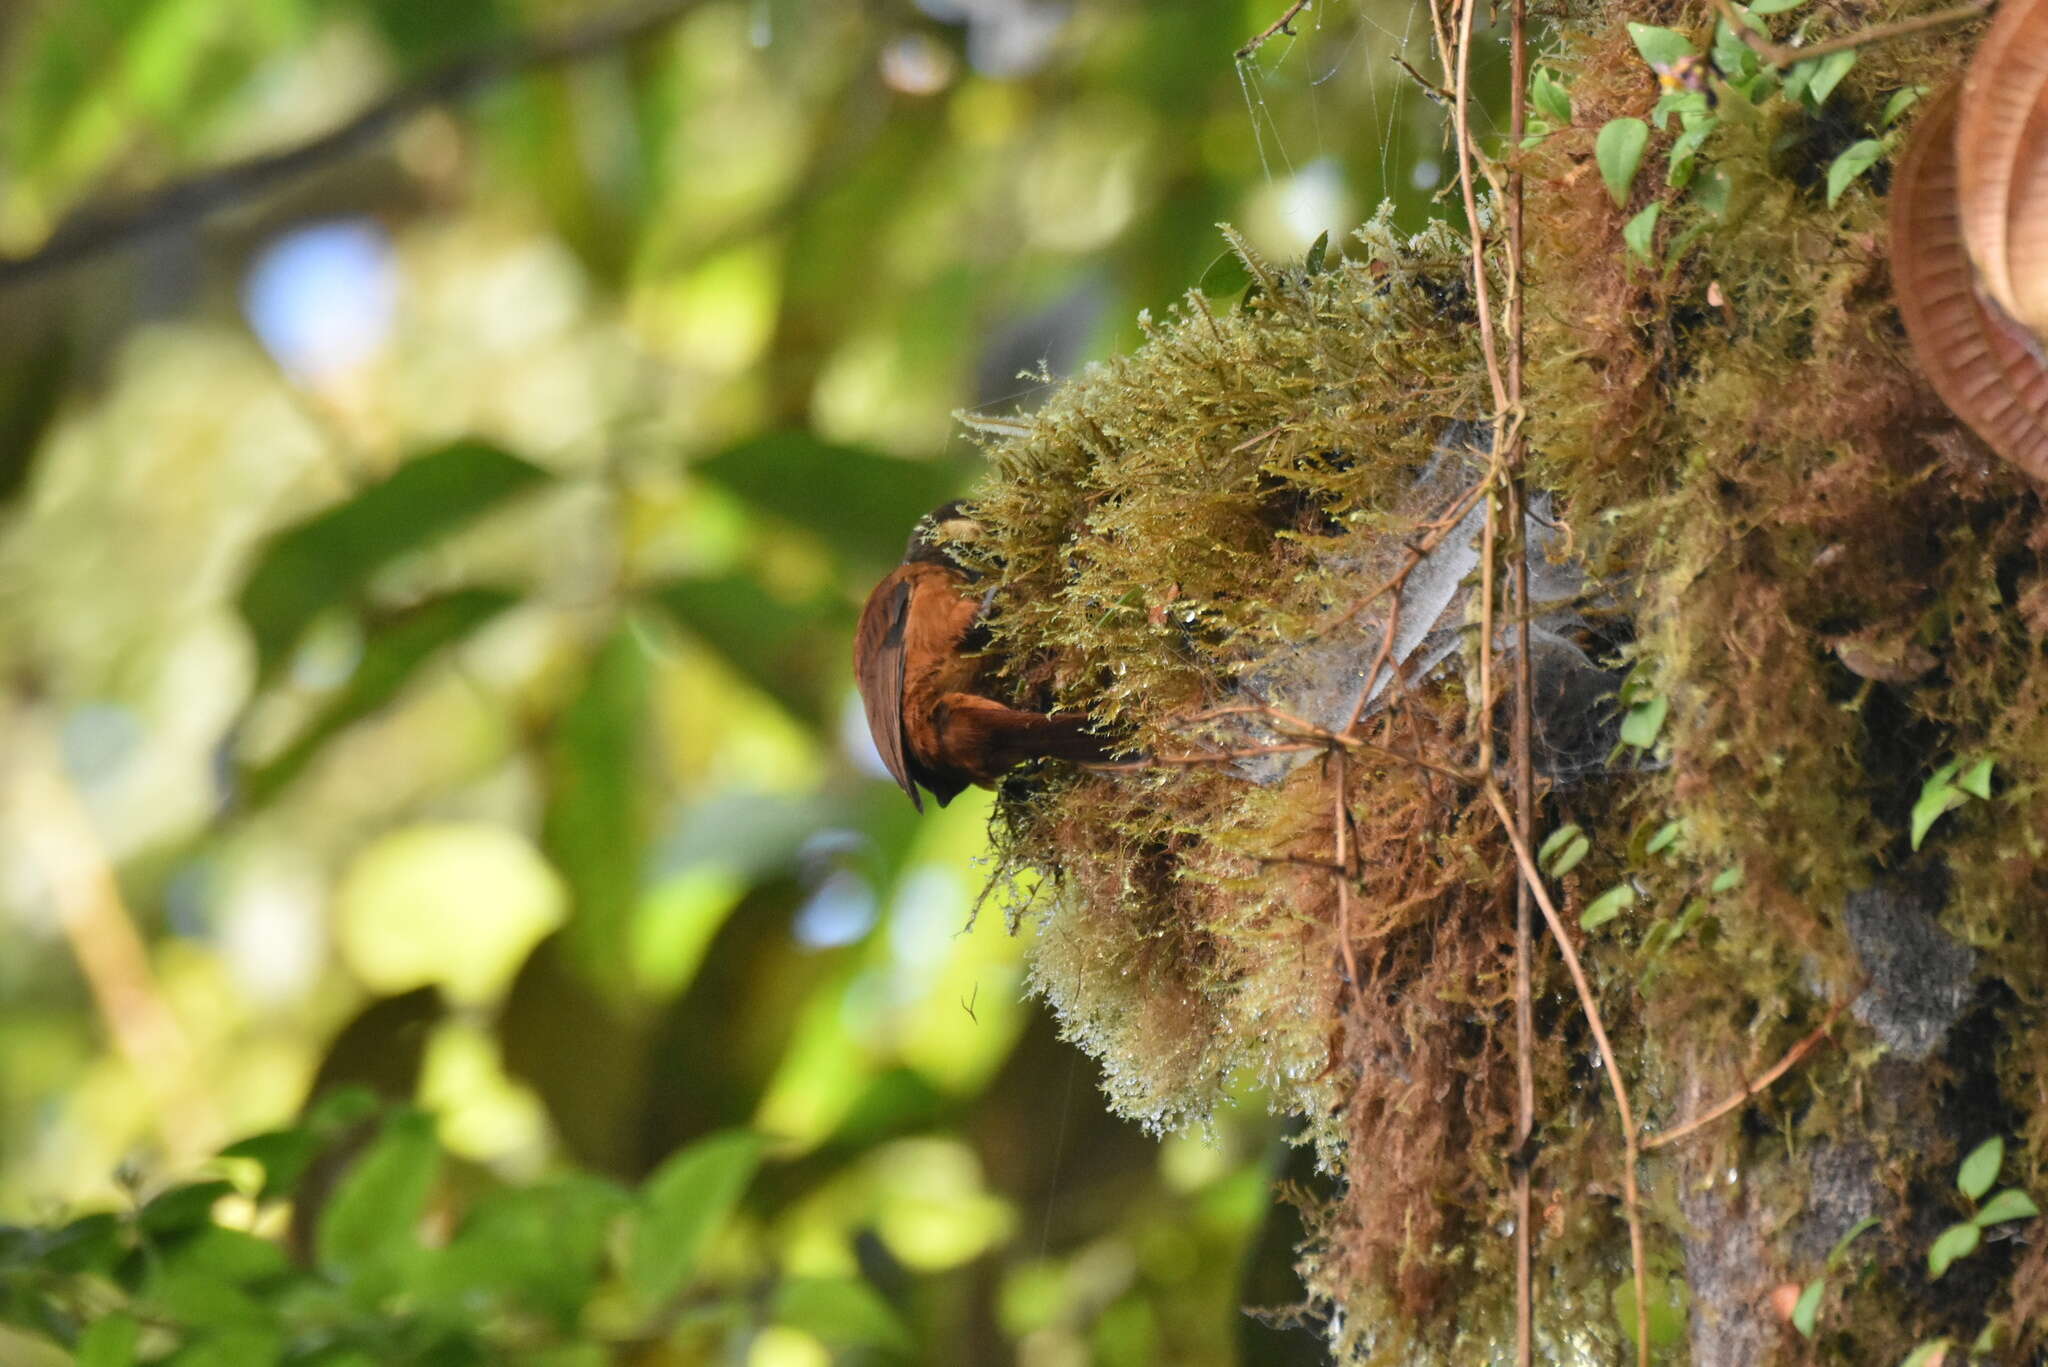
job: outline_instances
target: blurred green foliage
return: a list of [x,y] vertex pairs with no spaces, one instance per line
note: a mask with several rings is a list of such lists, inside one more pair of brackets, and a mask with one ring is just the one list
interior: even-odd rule
[[[1213,225],[1232,219],[1277,257],[1344,234],[1386,195],[1418,227],[1443,169],[1436,113],[1387,56],[1423,54],[1425,18],[1394,2],[1319,7],[1242,67],[1229,54],[1285,6],[1236,0],[1147,4],[687,2],[624,12],[580,0],[82,0],[0,13],[0,819],[0,1212],[0,1358],[10,1363],[942,1361],[1279,1362],[1317,1345],[1243,1319],[1291,1256],[1271,1210],[1272,1124],[1255,1105],[1162,1146],[1103,1116],[1089,1072],[1020,993],[1033,927],[974,915],[985,803],[914,815],[864,753],[845,654],[854,611],[921,511],[973,479],[952,414],[1030,402],[1037,380],[1136,339],[1130,319],[1197,284],[1222,300],[1244,284]],[[260,184],[232,168],[307,143],[452,63],[470,75],[401,119]],[[43,256],[79,225],[132,213],[137,230],[61,262]]]

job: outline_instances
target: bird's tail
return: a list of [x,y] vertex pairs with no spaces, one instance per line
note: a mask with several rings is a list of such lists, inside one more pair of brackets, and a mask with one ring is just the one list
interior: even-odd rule
[[1014,709],[977,695],[955,694],[943,698],[937,713],[944,751],[957,761],[969,757],[981,772],[974,774],[977,781],[988,782],[1015,765],[1038,758],[1054,758],[1079,763],[1099,763],[1111,760],[1111,741],[1087,729],[1089,720],[1081,714],[1047,714]]

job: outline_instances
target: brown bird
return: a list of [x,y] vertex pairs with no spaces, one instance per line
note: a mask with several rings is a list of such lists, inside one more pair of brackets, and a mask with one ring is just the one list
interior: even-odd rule
[[987,786],[1013,766],[1043,756],[1089,763],[1107,758],[1106,742],[1085,730],[1085,718],[1018,710],[978,692],[988,661],[977,652],[987,598],[973,590],[976,575],[961,565],[946,548],[976,539],[983,529],[963,503],[947,502],[920,521],[910,537],[903,562],[871,592],[860,617],[854,647],[855,672],[874,742],[888,770],[921,812],[920,785],[943,806],[972,783]]

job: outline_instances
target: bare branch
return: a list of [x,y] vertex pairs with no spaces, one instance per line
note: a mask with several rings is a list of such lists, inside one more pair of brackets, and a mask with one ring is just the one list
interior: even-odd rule
[[1643,1141],[1642,1147],[1646,1150],[1658,1148],[1675,1142],[1745,1105],[1787,1073],[1826,1038],[1841,1015],[1861,995],[1867,984],[1863,984],[1834,1006],[1816,1029],[1797,1043],[1771,1068],[1767,1070],[1753,1082],[1745,1081],[1742,1089],[1690,1120]]
[[1312,0],[1294,0],[1287,10],[1274,22],[1235,51],[1234,56],[1237,61],[1248,60],[1268,41],[1277,36],[1295,36],[1295,31],[1291,26],[1293,20],[1310,7]]
[[1951,8],[1872,27],[1809,45],[1788,48],[1753,30],[1735,14],[1729,0],[1712,0],[1723,20],[1757,55],[1776,69],[1870,44],[1967,21],[1985,14],[1992,8],[1993,0],[1977,0]]
[[375,144],[413,116],[433,106],[465,98],[483,88],[523,72],[580,61],[650,37],[698,7],[704,0],[662,0],[558,32],[510,40],[455,60],[416,82],[388,93],[339,126],[299,144],[237,161],[133,195],[81,208],[68,217],[40,246],[23,256],[0,259],[0,290],[66,268],[102,252],[195,223],[219,210],[247,200]]

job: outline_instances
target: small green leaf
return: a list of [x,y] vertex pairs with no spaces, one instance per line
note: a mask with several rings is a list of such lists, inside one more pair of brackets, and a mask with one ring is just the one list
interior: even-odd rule
[[275,677],[308,625],[333,606],[349,601],[392,559],[432,544],[513,498],[548,481],[548,473],[493,446],[464,440],[412,459],[387,478],[343,502],[279,532],[265,544],[237,600],[257,648],[259,682]]
[[1971,1222],[1949,1226],[1935,1241],[1929,1251],[1928,1260],[1930,1275],[1938,1280],[1953,1262],[1972,1253],[1979,1246],[1981,1235],[1979,1227]]
[[1803,61],[1795,64],[1785,70],[1782,76],[1782,94],[1789,100],[1798,101],[1803,98],[1818,66],[1816,61]]
[[1924,784],[1912,810],[1910,825],[1911,847],[1917,851],[1934,823],[1947,812],[1966,803],[1969,796],[1955,788],[1954,779],[1961,761],[1951,761],[1935,771]]
[[1719,872],[1709,885],[1709,892],[1716,894],[1729,891],[1741,884],[1744,878],[1740,866],[1731,865]]
[[896,1311],[871,1286],[857,1279],[803,1278],[783,1283],[776,1295],[774,1313],[778,1321],[803,1330],[830,1345],[878,1348],[909,1354],[916,1344]]
[[1921,1343],[1901,1362],[1900,1367],[1940,1367],[1952,1342],[1947,1336]]
[[1817,1278],[1806,1284],[1796,1302],[1791,1317],[1792,1324],[1803,1337],[1812,1338],[1826,1287],[1825,1279]]
[[2000,1345],[2001,1336],[1999,1323],[1994,1320],[1985,1325],[1972,1345],[1970,1352],[1972,1356],[1983,1356],[1995,1351]]
[[1539,863],[1547,867],[1552,856],[1575,837],[1582,833],[1580,826],[1575,823],[1568,823],[1554,830],[1542,843],[1538,850],[1537,858]]
[[1325,261],[1329,240],[1329,233],[1327,229],[1322,232],[1311,246],[1305,259],[1304,274],[1311,277],[1320,274],[1325,270]]
[[[1712,219],[1727,222],[1729,218],[1733,195],[1733,183],[1727,172],[1719,167],[1712,167],[1701,173],[1694,182],[1691,191],[1692,200]],[[1704,229],[1706,225],[1701,223],[1697,228]]]
[[1631,218],[1623,229],[1623,240],[1633,255],[1646,262],[1654,260],[1652,248],[1656,223],[1661,212],[1661,203],[1653,201]]
[[1873,139],[1864,139],[1850,145],[1831,162],[1827,175],[1827,204],[1832,208],[1850,184],[1879,160],[1886,150],[1883,142]]
[[461,589],[411,605],[396,612],[374,614],[366,623],[362,656],[347,681],[278,755],[243,773],[240,794],[243,813],[263,805],[300,775],[334,736],[391,702],[430,659],[473,634],[477,629],[518,601],[510,591],[480,587]]
[[[1724,19],[1716,22],[1712,54],[1714,65],[1732,80],[1746,79],[1758,71],[1761,64],[1757,54]],[[1741,15],[1745,26],[1768,37],[1768,32],[1761,20],[1738,6],[1736,11]]]
[[[1648,1287],[1649,1295],[1647,1319],[1651,1347],[1659,1349],[1671,1347],[1682,1341],[1685,1334],[1690,1298],[1690,1290],[1682,1278],[1651,1276]],[[1638,1326],[1635,1287],[1632,1279],[1624,1279],[1615,1286],[1609,1298],[1617,1323],[1630,1343],[1635,1343]]]
[[138,1322],[128,1314],[116,1313],[99,1318],[85,1330],[78,1342],[76,1356],[77,1367],[130,1367],[134,1362],[140,1327]]
[[1691,181],[1698,153],[1718,125],[1718,121],[1710,119],[1680,134],[1673,142],[1668,159],[1667,184],[1675,188],[1682,188]]
[[1568,824],[1551,834],[1544,842],[1538,854],[1539,864],[1552,876],[1560,876],[1578,864],[1590,850],[1589,840],[1577,824]]
[[138,1227],[148,1233],[158,1235],[179,1233],[211,1223],[211,1209],[221,1198],[235,1193],[236,1189],[230,1182],[216,1180],[172,1188],[154,1198],[143,1207],[136,1218]]
[[416,1110],[395,1111],[385,1122],[377,1139],[342,1179],[319,1219],[316,1243],[321,1267],[363,1280],[374,1274],[377,1282],[403,1277],[396,1264],[416,1243],[415,1233],[437,1174],[440,1157],[432,1117]]
[[1656,742],[1668,715],[1669,699],[1660,695],[1631,707],[1625,716],[1620,729],[1620,739],[1623,744],[1639,749],[1648,749]]
[[1927,87],[1918,85],[1903,88],[1892,95],[1883,109],[1880,120],[1879,128],[1888,128],[1910,107],[1926,93]]
[[1857,53],[1852,49],[1837,52],[1820,59],[1806,87],[1807,98],[1816,109],[1824,105],[1836,87],[1856,63]]
[[1980,1228],[2016,1220],[2036,1218],[2041,1212],[2028,1193],[2016,1188],[2010,1188],[1994,1194],[1975,1215],[1974,1223]]
[[257,1135],[238,1142],[221,1151],[221,1157],[247,1159],[262,1166],[264,1177],[257,1199],[268,1201],[290,1194],[318,1150],[319,1140],[307,1129],[294,1128]]
[[1581,928],[1590,931],[1614,919],[1620,912],[1634,904],[1636,895],[1632,884],[1625,881],[1610,888],[1592,900],[1583,910],[1580,919]]
[[1751,13],[1757,15],[1773,15],[1790,11],[1807,2],[1807,0],[1755,0],[1748,7]]
[[759,1135],[732,1130],[701,1139],[665,1162],[646,1182],[631,1242],[632,1281],[645,1305],[661,1305],[686,1284],[704,1250],[738,1204],[759,1165],[763,1144]]
[[1539,66],[1534,72],[1531,83],[1530,102],[1542,115],[1560,126],[1569,126],[1573,116],[1571,100],[1568,89],[1553,77],[1547,68]]
[[1694,54],[1692,44],[1685,34],[1671,29],[1631,22],[1628,26],[1629,32],[1642,59],[1653,68],[1669,66],[1683,58]]
[[1617,207],[1626,205],[1650,135],[1649,126],[1640,118],[1624,117],[1608,121],[1596,138],[1595,157],[1604,181]]
[[1956,779],[1955,786],[1962,791],[1988,801],[1992,795],[1991,785],[1995,761],[1988,757],[1975,763]]
[[1667,822],[1656,831],[1644,848],[1646,854],[1655,855],[1672,846],[1684,830],[1683,818]]
[[2000,1136],[1993,1136],[1976,1147],[1960,1164],[1956,1180],[1958,1189],[1972,1201],[1980,1200],[1995,1182],[2004,1158],[2004,1139]]
[[1836,1242],[1828,1253],[1826,1261],[1829,1268],[1834,1268],[1856,1239],[1869,1230],[1878,1226],[1880,1222],[1874,1217],[1864,1217],[1851,1226]]

